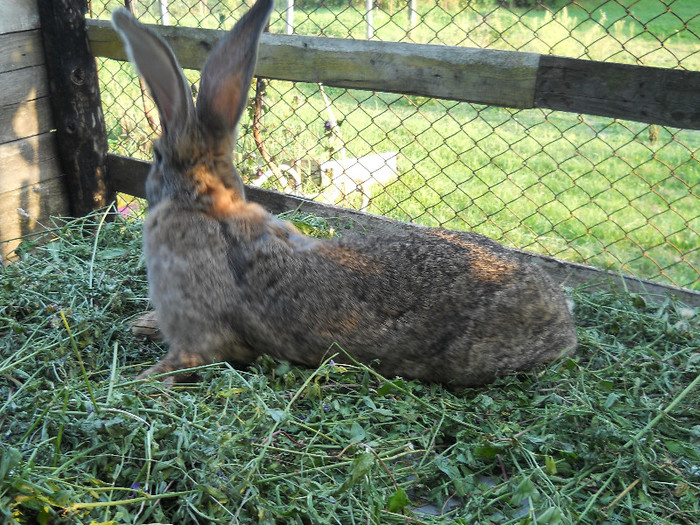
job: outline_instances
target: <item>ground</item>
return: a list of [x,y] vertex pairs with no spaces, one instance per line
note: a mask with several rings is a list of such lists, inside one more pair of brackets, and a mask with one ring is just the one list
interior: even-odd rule
[[[98,214],[81,220],[56,221],[53,242],[39,246],[24,242],[19,260],[3,268],[0,277],[0,509],[7,523],[607,523],[696,523],[700,517],[700,314],[672,298],[635,296],[623,291],[604,292],[592,287],[570,290],[575,304],[580,349],[576,355],[530,373],[504,378],[489,386],[456,393],[437,385],[382,377],[366,366],[338,366],[330,359],[316,370],[302,369],[263,357],[249,368],[218,364],[201,369],[202,382],[166,390],[157,382],[134,381],[134,376],[165,353],[166,346],[134,338],[128,323],[147,308],[147,287],[141,251],[141,221],[128,218],[109,222]],[[312,229],[323,228],[322,221],[307,221]]]

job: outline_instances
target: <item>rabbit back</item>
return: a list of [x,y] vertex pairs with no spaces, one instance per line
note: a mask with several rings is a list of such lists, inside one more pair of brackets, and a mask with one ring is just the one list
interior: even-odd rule
[[423,228],[387,235],[352,239],[316,240],[304,237],[291,226],[261,211],[256,220],[243,226],[239,220],[218,220],[199,212],[188,213],[174,204],[159,207],[147,220],[145,246],[151,292],[161,329],[174,350],[198,356],[201,363],[222,360],[248,362],[263,353],[310,366],[318,365],[331,351],[342,352],[335,360],[343,361],[345,351],[356,360],[374,365],[382,373],[442,382],[459,388],[491,382],[498,374],[527,369],[575,350],[575,332],[564,294],[539,268],[520,263],[509,250],[480,235]]

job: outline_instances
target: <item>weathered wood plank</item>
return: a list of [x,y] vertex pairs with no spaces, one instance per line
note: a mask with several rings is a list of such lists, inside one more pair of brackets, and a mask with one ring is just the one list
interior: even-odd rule
[[16,33],[0,34],[0,73],[43,64],[44,58],[39,29]]
[[37,4],[39,0],[2,0],[0,3],[0,34],[39,28],[39,18]]
[[65,175],[73,215],[82,216],[113,201],[114,193],[106,174],[106,156],[108,148],[95,60],[90,51],[86,33],[84,13],[86,6],[85,0],[54,0],[39,2],[42,38],[50,84],[51,101],[61,168]]
[[10,142],[0,145],[0,193],[6,192],[28,186],[59,176],[61,172],[58,164],[55,137],[51,132],[41,134]]
[[590,61],[553,56],[542,56],[538,73],[535,100],[536,107],[642,121],[683,128],[700,129],[700,72],[686,71]]
[[262,37],[258,62],[259,74],[263,77],[328,84],[340,87],[408,94],[519,108],[532,107],[538,55],[531,53],[511,53],[506,51],[434,45],[267,34]]
[[19,103],[0,106],[0,144],[48,132],[53,128],[52,117],[48,97],[41,97],[43,98],[32,100],[26,100]]
[[[551,57],[529,53],[419,44],[337,39],[292,35],[264,34],[261,39],[256,75],[283,80],[323,83],[332,86],[401,93],[518,108],[539,107],[620,118],[700,130],[700,104],[697,94],[700,90],[700,72],[675,70]],[[221,31],[176,27],[152,26],[170,43],[184,68],[200,69],[213,45],[221,36]],[[97,55],[122,60],[126,59],[121,43],[107,21],[88,20],[88,31],[93,52]]]
[[116,192],[125,193],[140,198],[146,198],[145,182],[152,163],[120,155],[110,153],[107,157],[107,167],[109,175]]
[[[17,246],[20,242],[19,237],[42,231],[44,226],[49,226],[49,216],[65,216],[69,210],[63,177],[56,177],[29,187],[25,187],[8,192],[0,193],[0,258],[5,259]],[[18,208],[22,209],[27,215],[18,213]]]
[[[531,107],[534,99],[534,87],[539,55],[528,53],[515,53],[497,50],[389,42],[354,40],[294,35],[281,35],[265,33],[261,37],[256,74],[263,77],[290,81],[319,82],[332,86],[409,94],[513,107]],[[210,51],[222,35],[222,31],[180,27],[151,26],[170,43],[183,68],[201,69]],[[88,20],[88,33],[92,50],[96,55],[122,60],[126,58],[120,41],[107,21]]]
[[[560,260],[556,258],[519,250],[513,250],[519,258],[540,266],[557,282],[570,287],[590,285],[601,288],[621,286],[634,293],[638,293],[653,298],[657,296],[664,298],[672,294],[690,306],[700,307],[700,292],[658,283],[584,265]],[[336,222],[339,230],[349,218],[352,222],[355,228],[341,230],[344,236],[380,234],[399,229],[421,228],[422,226],[394,221],[385,217],[370,214],[259,188],[247,187],[246,193],[249,200],[259,203],[272,213],[277,214],[287,211],[299,209]],[[150,163],[130,158],[109,154],[108,159],[109,172],[117,191],[140,197],[145,197],[144,182],[150,168]]]
[[46,70],[43,65],[40,65],[17,70],[0,73],[0,92],[2,95],[2,105],[17,103],[26,100],[30,100],[47,96],[49,92]]

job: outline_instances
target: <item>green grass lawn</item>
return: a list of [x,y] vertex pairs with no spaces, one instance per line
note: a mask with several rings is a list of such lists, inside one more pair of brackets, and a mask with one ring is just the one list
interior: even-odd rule
[[[495,0],[449,1],[418,0],[417,5],[417,24],[409,34],[407,2],[382,1],[382,9],[376,9],[373,15],[375,39],[393,41],[407,40],[424,43],[473,46],[561,55],[582,58],[696,70],[700,69],[700,54],[697,50],[700,21],[695,0],[674,0],[668,3],[657,0],[584,0],[579,2],[543,0],[546,8],[524,8],[499,6]],[[365,3],[360,0],[352,1],[298,2],[294,14],[295,33],[344,38],[366,39]],[[171,24],[229,29],[245,10],[245,2],[231,0],[205,3],[198,0],[187,0],[179,2],[170,2]],[[285,31],[284,12],[286,5],[280,2],[271,19],[271,32],[281,33]],[[142,20],[153,23],[161,21],[157,1],[147,8],[136,6]],[[94,15],[105,18],[121,3],[113,1],[92,2]]]
[[[263,357],[247,368],[220,364],[201,368],[202,383],[167,390],[155,382],[134,381],[135,375],[164,354],[166,346],[133,338],[128,322],[147,308],[147,286],[141,252],[141,221],[124,219],[102,223],[100,213],[89,217],[55,224],[54,240],[31,251],[29,242],[22,246],[23,257],[0,271],[0,521],[9,524],[235,523],[246,524],[521,524],[625,524],[694,525],[700,512],[700,312],[668,298],[654,298],[582,288],[573,290],[579,346],[576,356],[478,388],[456,393],[437,385],[380,376],[365,366],[338,366],[328,361],[317,369],[302,369]],[[304,217],[312,232],[324,223]]]
[[[382,191],[375,187],[368,211],[425,224],[480,231],[506,244],[700,290],[700,257],[699,132],[541,110],[514,110],[388,94],[326,88],[348,158],[379,152],[398,151],[399,176]],[[415,41],[496,47],[662,66],[700,69],[697,35],[700,23],[692,0],[676,0],[668,13],[657,0],[642,0],[631,5],[629,15],[615,2],[583,2],[562,10],[480,9],[481,14],[454,1],[437,10],[431,2],[418,2],[422,20]],[[263,122],[266,145],[278,163],[291,164],[302,159],[320,161],[339,157],[340,142],[328,139],[324,125],[329,117],[317,86],[273,81],[266,93],[267,110]],[[148,158],[152,133],[144,121],[138,86],[131,70],[115,62],[102,61],[103,98],[111,147],[116,152]],[[330,35],[363,38],[362,6],[313,8],[297,9],[298,33]],[[265,168],[252,140],[248,122],[243,122],[239,150],[243,156],[242,170],[248,177]],[[380,12],[375,17],[378,39],[404,39],[403,12],[395,11],[393,23]],[[206,11],[199,5],[183,17],[183,24],[220,26],[222,11]],[[361,199],[352,196],[342,204],[358,207]],[[305,188],[310,194],[320,190],[308,181]],[[272,30],[281,31],[281,22],[274,21]],[[686,30],[678,23],[679,17],[688,21]]]
[[[638,63],[663,67],[678,67],[681,62],[686,69],[700,69],[700,57],[697,52],[700,23],[694,0],[679,0],[672,2],[669,11],[664,3],[657,0],[643,0],[636,2],[618,2],[607,0],[595,0],[580,2],[546,2],[550,9],[498,8],[494,2],[482,1],[473,7],[463,2],[447,2],[438,7],[433,1],[418,2],[419,24],[408,34],[408,11],[403,2],[392,11],[377,10],[374,15],[374,38],[381,40],[408,40],[424,43],[471,46],[524,51],[627,63]],[[350,6],[320,7],[312,5],[295,13],[295,20],[300,21],[297,33],[359,39],[367,38],[363,3],[357,2]],[[282,17],[271,26],[274,32],[283,32],[284,24]]]

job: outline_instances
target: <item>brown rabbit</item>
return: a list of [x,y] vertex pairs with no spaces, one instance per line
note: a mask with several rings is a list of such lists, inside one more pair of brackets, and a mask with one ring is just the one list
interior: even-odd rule
[[259,0],[214,49],[204,67],[196,109],[178,62],[167,44],[123,9],[113,13],[113,23],[126,43],[127,51],[151,90],[160,113],[163,135],[154,144],[154,161],[146,183],[150,212],[145,224],[144,247],[151,297],[162,333],[171,347],[166,357],[138,377],[226,360],[247,363],[264,354],[315,367],[331,352],[341,351],[387,375],[441,382],[455,388],[485,384],[501,374],[532,367],[576,350],[576,333],[564,293],[538,268],[520,263],[511,251],[482,235],[424,228],[356,239],[313,240],[245,198],[242,180],[231,162],[237,124],[245,108],[256,59],[259,37],[273,7],[273,0]]

